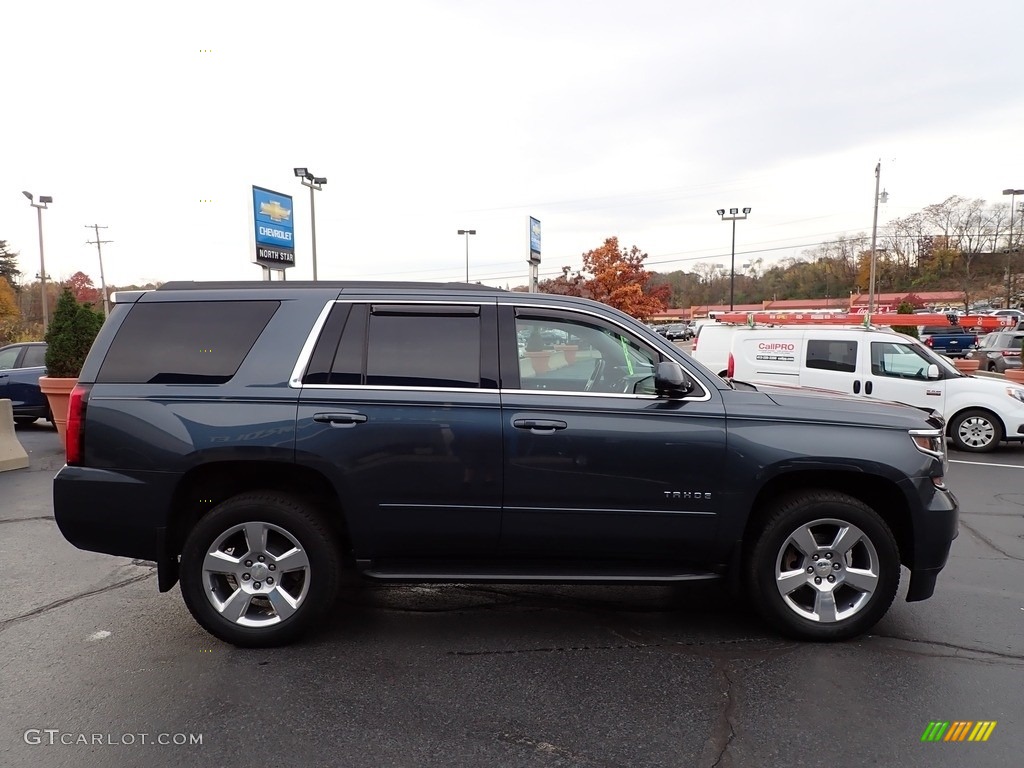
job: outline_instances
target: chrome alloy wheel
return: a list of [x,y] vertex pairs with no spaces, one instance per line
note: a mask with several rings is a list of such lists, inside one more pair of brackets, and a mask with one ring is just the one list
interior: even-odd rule
[[208,549],[203,562],[203,581],[207,597],[216,611],[232,623],[246,627],[264,627],[282,622],[296,612],[307,595],[310,583],[310,563],[306,552],[296,538],[283,528],[269,523],[253,521],[233,526],[220,535]]
[[996,438],[996,430],[991,420],[981,415],[975,415],[962,420],[957,427],[957,436],[960,442],[971,448],[982,448],[991,444]]
[[827,518],[816,520],[801,526],[790,534],[781,547],[776,560],[776,586],[785,604],[800,617],[825,624],[839,622],[854,616],[867,606],[878,586],[880,560],[874,545],[866,534],[855,526],[843,520]]

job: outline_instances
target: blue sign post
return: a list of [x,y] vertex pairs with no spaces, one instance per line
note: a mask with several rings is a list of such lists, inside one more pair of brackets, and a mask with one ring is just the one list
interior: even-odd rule
[[537,218],[529,217],[530,235],[530,255],[529,260],[531,264],[539,265],[541,261],[541,223]]
[[539,277],[539,266],[541,262],[541,224],[540,220],[530,216],[528,220],[529,247],[528,266],[528,276],[529,290],[532,294],[538,291]]
[[294,248],[294,230],[292,197],[253,185],[254,232],[256,248],[256,263],[270,269],[284,270],[295,265]]

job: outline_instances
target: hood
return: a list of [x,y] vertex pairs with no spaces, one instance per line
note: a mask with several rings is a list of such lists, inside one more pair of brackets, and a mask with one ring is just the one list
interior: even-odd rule
[[[751,395],[757,393],[776,405],[792,412],[794,420],[806,419],[815,421],[870,426],[893,429],[942,428],[944,421],[938,412],[895,402],[876,400],[820,389],[781,385],[745,384]],[[742,415],[742,397],[730,398],[731,404],[741,407],[729,407],[730,415]]]

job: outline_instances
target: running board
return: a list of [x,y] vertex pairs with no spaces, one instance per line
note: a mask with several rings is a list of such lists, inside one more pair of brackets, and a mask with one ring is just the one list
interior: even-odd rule
[[689,570],[676,567],[655,566],[577,567],[563,565],[546,568],[540,565],[499,565],[467,564],[463,567],[453,566],[452,562],[438,563],[436,567],[426,563],[378,563],[363,560],[356,562],[362,575],[370,579],[393,582],[465,582],[581,584],[630,584],[672,583],[723,579],[723,574],[700,570]]

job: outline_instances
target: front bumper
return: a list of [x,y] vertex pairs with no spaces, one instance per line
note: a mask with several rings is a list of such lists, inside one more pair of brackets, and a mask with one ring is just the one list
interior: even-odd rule
[[952,542],[959,533],[959,503],[951,491],[937,489],[919,519],[914,520],[914,553],[910,585],[906,598],[907,602],[922,601],[932,596],[939,572],[943,569],[947,561]]

